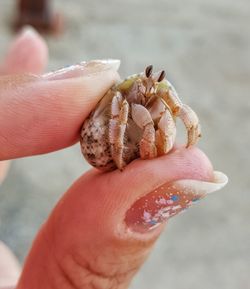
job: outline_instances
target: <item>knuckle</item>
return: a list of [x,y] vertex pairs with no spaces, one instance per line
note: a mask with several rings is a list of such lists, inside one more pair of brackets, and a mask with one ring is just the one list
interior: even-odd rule
[[60,264],[61,273],[73,289],[83,288],[90,289],[121,289],[128,284],[131,279],[138,269],[138,262],[134,262],[137,264],[132,265],[128,262],[119,260],[119,258],[115,258],[111,261],[105,261],[103,256],[99,257],[92,257],[90,262],[80,256],[73,254],[68,254],[63,260]]

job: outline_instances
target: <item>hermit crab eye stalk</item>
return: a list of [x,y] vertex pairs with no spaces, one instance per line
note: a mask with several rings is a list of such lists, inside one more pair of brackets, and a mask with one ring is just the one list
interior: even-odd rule
[[153,67],[154,66],[150,65],[146,67],[145,72],[146,77],[149,78],[151,76],[152,76]]
[[159,76],[157,81],[160,82],[165,78],[166,74],[164,70],[162,71],[161,72]]

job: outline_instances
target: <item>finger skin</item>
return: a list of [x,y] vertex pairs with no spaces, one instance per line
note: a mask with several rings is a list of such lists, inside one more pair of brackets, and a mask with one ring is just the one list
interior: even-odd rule
[[1,161],[0,164],[0,185],[1,185],[5,178],[8,172],[9,166],[9,162],[7,161]]
[[0,257],[1,255],[0,262],[0,289],[4,286],[9,286],[14,285],[16,284],[20,274],[20,266],[16,258],[10,250],[5,244],[0,241]]
[[[4,60],[2,65],[0,65],[0,75],[22,73],[42,73],[44,69],[47,64],[48,58],[48,49],[46,44],[39,34],[34,31],[34,29],[26,29],[16,36],[12,43],[11,43]],[[0,185],[6,177],[8,170],[9,166],[9,162],[5,161],[6,162],[0,162]]]
[[128,165],[123,172],[117,171],[106,173],[101,173],[93,169],[83,176],[73,185],[59,202],[37,236],[26,262],[21,279],[17,287],[18,289],[41,288],[63,288],[97,288],[101,289],[112,288],[122,289],[127,287],[133,277],[145,260],[152,249],[154,243],[163,229],[164,225],[160,226],[153,230],[143,234],[133,232],[127,228],[124,222],[124,217],[127,211],[137,199],[163,183],[185,178],[210,181],[212,177],[212,167],[208,159],[200,150],[193,148],[191,149],[178,149],[169,155],[148,161],[137,160]]
[[28,28],[23,30],[20,34],[18,34],[11,44],[5,56],[5,58],[0,68],[0,74],[5,74],[28,73],[42,73],[45,68],[47,64],[48,58],[48,49],[46,44],[42,37],[33,29]]
[[0,78],[0,160],[2,160],[38,154],[46,153],[72,145],[78,140],[80,132],[80,128],[84,120],[95,106],[99,100],[105,93],[118,79],[118,74],[112,69],[86,76],[60,80],[45,80],[40,77],[32,75],[26,75],[4,76]]

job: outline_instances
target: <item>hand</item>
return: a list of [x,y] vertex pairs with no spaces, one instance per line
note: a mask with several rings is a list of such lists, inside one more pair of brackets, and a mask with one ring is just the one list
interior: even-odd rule
[[[178,146],[169,155],[151,160],[137,160],[128,165],[123,172],[117,171],[102,173],[94,169],[90,170],[75,182],[58,203],[39,232],[29,253],[16,288],[21,289],[101,288],[126,288],[147,257],[169,218],[182,211],[207,194],[220,188],[226,183],[226,177],[221,173],[213,172],[212,165],[204,154],[197,148],[187,149]],[[18,76],[3,76],[0,80],[0,159],[4,160],[46,153],[67,147],[78,141],[80,128],[84,120],[105,92],[118,78],[116,71],[117,61],[109,62],[92,62],[75,66],[40,76],[23,74]]]

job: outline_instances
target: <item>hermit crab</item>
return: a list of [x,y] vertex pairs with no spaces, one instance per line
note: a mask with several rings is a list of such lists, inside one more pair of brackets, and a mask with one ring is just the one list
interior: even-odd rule
[[80,140],[82,153],[88,162],[93,166],[102,170],[112,170],[117,168],[122,171],[126,165],[136,158],[147,159],[151,159],[168,153],[173,147],[176,136],[176,118],[179,117],[183,122],[187,131],[187,142],[186,147],[196,144],[200,136],[200,127],[198,118],[195,112],[188,106],[182,103],[177,94],[174,88],[166,78],[165,71],[153,73],[153,66],[151,65],[146,67],[145,72],[130,77],[110,88],[100,101],[95,109],[91,113],[84,123],[81,132]]

